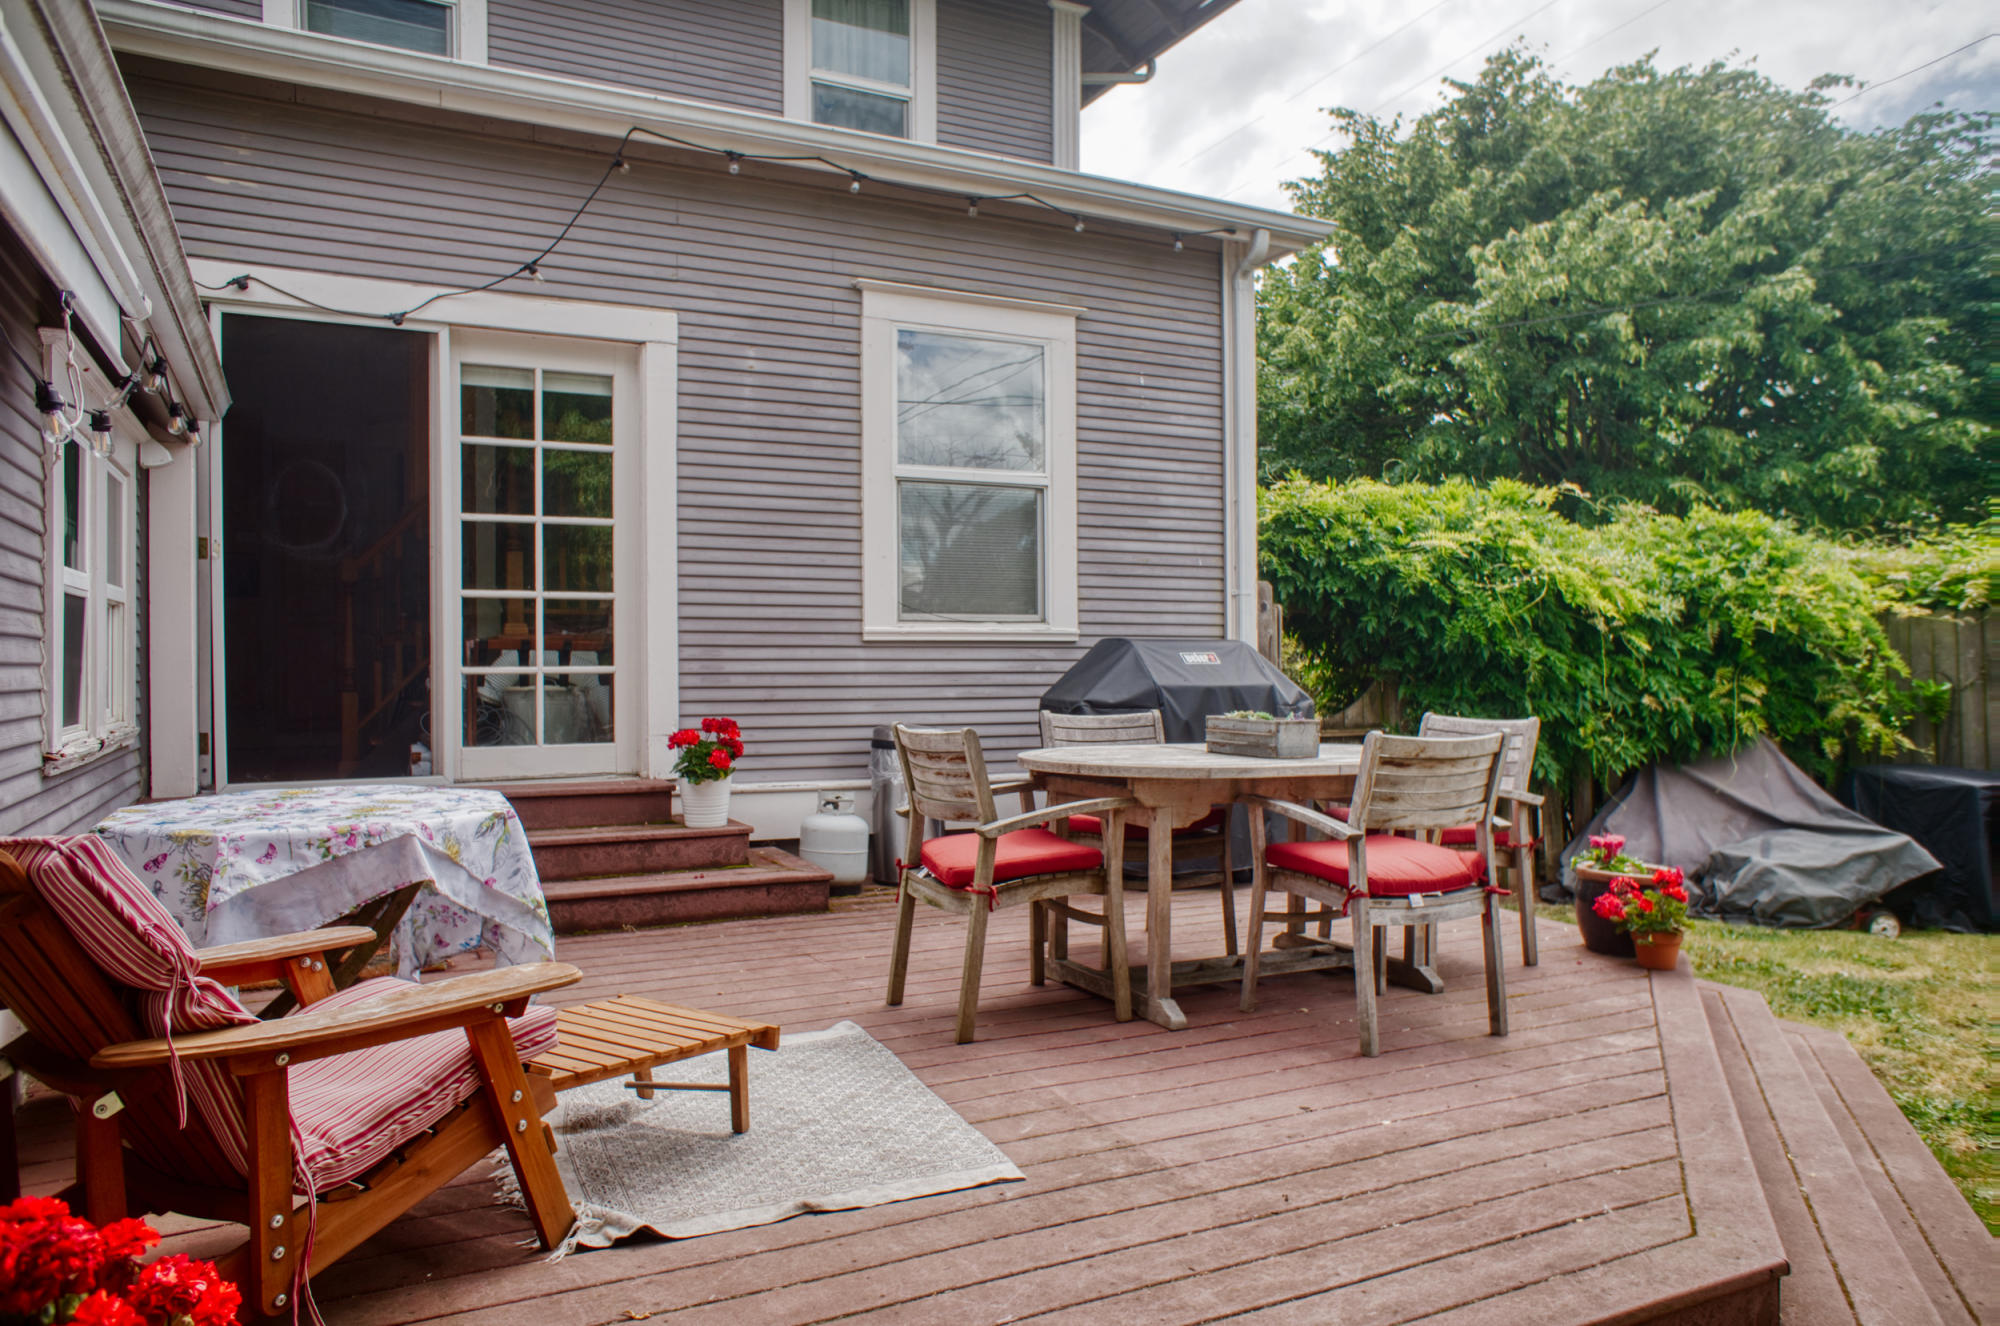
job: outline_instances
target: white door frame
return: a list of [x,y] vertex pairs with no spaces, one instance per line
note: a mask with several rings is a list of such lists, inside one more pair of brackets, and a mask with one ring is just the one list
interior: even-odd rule
[[[446,605],[455,606],[456,549],[456,489],[446,483],[457,475],[456,459],[444,465],[447,446],[457,446],[452,331],[494,331],[622,343],[636,348],[637,526],[629,611],[622,591],[616,609],[631,666],[618,669],[634,698],[634,759],[640,776],[669,778],[673,756],[667,742],[678,721],[677,424],[678,318],[672,311],[628,305],[487,292],[455,294],[430,286],[264,266],[246,267],[196,258],[189,265],[205,292],[218,345],[224,311],[384,326],[387,313],[445,295],[396,326],[433,335],[432,386],[433,548],[451,555],[433,555],[433,760],[440,777],[457,779],[461,756],[456,723],[437,720],[448,695],[442,681],[457,682],[457,625],[445,619]],[[211,666],[203,698],[210,699],[214,784],[227,788],[225,710],[218,692],[226,676],[221,612],[211,613]],[[211,555],[204,580],[213,604],[222,603],[222,560],[227,533],[210,525]],[[206,461],[210,512],[220,512],[220,453],[225,423],[213,429],[216,445]],[[153,611],[194,614],[196,603],[156,601]],[[361,312],[333,315],[301,302]],[[241,274],[253,278],[245,290],[226,284]]]

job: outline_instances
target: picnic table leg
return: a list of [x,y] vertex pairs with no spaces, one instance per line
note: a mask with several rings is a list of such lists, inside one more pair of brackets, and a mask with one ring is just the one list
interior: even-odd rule
[[[364,943],[347,950],[338,960],[331,963],[331,986],[337,991],[353,984],[394,932],[422,886],[421,882],[412,882],[357,909],[348,917],[348,923],[364,926],[377,932],[373,944]],[[281,990],[258,1015],[265,1020],[283,1016],[299,1003],[291,988]]]
[[1173,1030],[1186,1029],[1187,1019],[1172,996],[1172,813],[1166,810],[1155,811],[1148,834],[1147,960],[1147,989],[1143,1015],[1149,1020]]

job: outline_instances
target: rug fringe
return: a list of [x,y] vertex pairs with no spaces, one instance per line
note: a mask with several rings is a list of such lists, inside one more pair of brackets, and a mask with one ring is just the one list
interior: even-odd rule
[[[558,1262],[577,1251],[579,1240],[602,1230],[605,1224],[605,1212],[586,1203],[573,1204],[575,1218],[567,1234],[543,1260],[550,1264]],[[495,1187],[495,1195],[499,1205],[526,1212],[527,1206],[517,1173],[503,1150],[489,1158],[494,1164],[489,1176]],[[531,1237],[520,1241],[518,1247],[539,1247],[538,1238]]]

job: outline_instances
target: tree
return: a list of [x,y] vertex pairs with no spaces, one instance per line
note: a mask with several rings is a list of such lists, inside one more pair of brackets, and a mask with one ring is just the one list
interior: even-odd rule
[[1319,154],[1321,175],[1289,185],[1299,210],[1339,223],[1331,244],[1267,275],[1260,292],[1260,421],[1265,476],[1519,479],[1572,487],[1572,513],[1603,509],[1583,498],[1637,500],[1665,510],[1754,508],[1833,530],[1978,519],[1985,497],[1991,363],[1982,328],[1992,301],[1992,115],[1936,112],[1875,134],[1850,132],[1828,117],[1830,79],[1802,93],[1725,64],[1661,73],[1646,58],[1579,88],[1557,82],[1532,55],[1506,51],[1441,107],[1409,125],[1336,110],[1348,146]]

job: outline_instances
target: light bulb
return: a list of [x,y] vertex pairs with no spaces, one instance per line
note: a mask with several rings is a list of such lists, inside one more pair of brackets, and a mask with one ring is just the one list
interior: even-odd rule
[[967,213],[969,217],[978,217],[979,211],[977,200],[969,201]]
[[855,177],[850,184],[850,193],[857,194],[861,191],[860,177]]
[[620,174],[629,174],[631,168],[629,163],[622,156],[616,159],[615,163],[617,170]]
[[536,263],[529,263],[526,267],[526,273],[538,284],[546,284],[545,280]]
[[1085,229],[1085,224],[1081,219],[1075,220],[1074,229],[1075,233],[1082,233]]
[[1173,242],[1174,251],[1178,253],[1184,251],[1184,244],[1182,239],[1179,235],[1175,235]]

